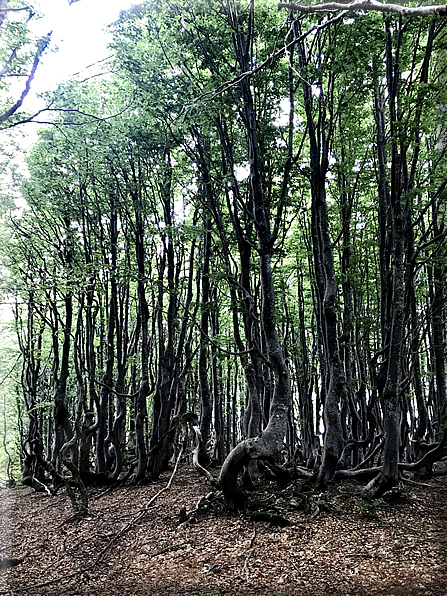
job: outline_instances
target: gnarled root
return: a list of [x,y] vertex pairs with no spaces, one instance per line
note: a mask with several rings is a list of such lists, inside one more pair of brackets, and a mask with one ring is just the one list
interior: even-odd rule
[[234,448],[225,460],[220,473],[219,483],[229,508],[235,510],[241,510],[245,507],[246,497],[239,484],[238,478],[244,467],[248,465],[250,461],[261,459],[274,459],[275,455],[280,451],[274,433],[263,432],[260,436],[243,441]]

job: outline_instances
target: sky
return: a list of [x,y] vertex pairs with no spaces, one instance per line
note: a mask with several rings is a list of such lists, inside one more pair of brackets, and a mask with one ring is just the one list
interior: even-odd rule
[[[68,0],[37,0],[32,4],[40,7],[43,18],[32,18],[28,27],[38,36],[45,35],[53,30],[51,47],[53,51],[47,51],[43,56],[31,86],[31,90],[24,102],[23,109],[27,112],[36,112],[46,104],[37,98],[37,94],[56,88],[58,84],[110,55],[106,45],[111,39],[105,28],[119,17],[120,11],[128,9],[132,4],[137,4],[139,0],[77,0],[70,6]],[[19,132],[26,135],[20,138],[20,147],[25,150],[36,142],[39,126],[25,124]],[[18,153],[16,159],[19,169],[26,175],[26,169],[22,154]],[[20,197],[16,197],[15,202],[18,209],[22,209],[26,202]],[[16,90],[17,97],[23,89],[20,80]],[[85,76],[95,73],[92,69],[86,69]],[[0,311],[0,322],[5,316]],[[2,142],[8,143],[3,137]]]
[[44,56],[36,74],[33,84],[33,92],[37,93],[55,88],[61,81],[69,79],[71,75],[108,56],[107,44],[111,37],[104,31],[105,27],[117,19],[121,10],[129,8],[132,4],[136,4],[139,0],[79,0],[69,6],[68,0],[38,0],[44,18],[34,19],[30,22],[30,27],[37,35],[44,35],[52,30],[52,47],[58,46],[58,52],[47,52]]

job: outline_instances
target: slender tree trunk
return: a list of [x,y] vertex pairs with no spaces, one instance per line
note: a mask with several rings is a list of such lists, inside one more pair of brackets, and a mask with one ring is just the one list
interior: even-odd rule
[[391,30],[388,28],[386,57],[387,69],[388,103],[391,139],[391,182],[389,190],[386,180],[385,167],[386,167],[384,102],[380,92],[376,92],[376,110],[377,142],[379,162],[379,188],[381,232],[380,238],[381,246],[389,248],[389,260],[382,261],[381,274],[382,308],[382,344],[387,355],[381,367],[379,391],[384,410],[384,426],[385,436],[384,459],[381,471],[362,491],[362,496],[368,499],[377,498],[396,484],[399,476],[398,468],[400,441],[400,384],[402,377],[402,354],[404,334],[405,308],[405,211],[409,204],[403,207],[402,165],[399,154],[396,136],[397,130],[397,119],[395,105],[399,81],[399,39],[395,59],[392,54]]
[[149,370],[148,366],[149,360],[148,325],[149,319],[149,310],[145,290],[145,264],[144,231],[142,214],[140,208],[139,201],[134,199],[135,215],[135,244],[138,272],[137,287],[139,311],[139,316],[141,323],[141,378],[138,393],[135,399],[134,409],[135,415],[135,427],[138,461],[135,480],[137,482],[143,479],[145,475],[147,467],[147,454],[144,430],[147,416],[147,410],[146,399],[149,393]]
[[[311,223],[315,274],[317,282],[317,318],[319,333],[323,340],[323,351],[322,367],[328,374],[323,413],[325,426],[325,431],[323,455],[318,477],[318,484],[321,489],[325,488],[334,475],[338,461],[342,453],[343,437],[340,414],[340,401],[345,398],[346,388],[345,372],[339,350],[336,305],[337,288],[334,264],[333,248],[330,236],[325,184],[325,178],[329,162],[328,134],[323,132],[327,124],[324,117],[324,110],[319,110],[320,121],[318,128],[314,122],[312,91],[311,86],[303,75],[302,84],[310,145],[311,172],[310,176],[312,204],[311,213],[312,219]],[[307,63],[305,44],[299,44],[299,62],[303,74]],[[295,24],[295,35],[299,36],[302,30]],[[323,90],[320,89],[319,101],[323,102]]]
[[[257,137],[257,122],[249,78],[245,78],[240,84],[244,102],[242,111],[244,125],[246,130],[250,173],[249,187],[253,202],[253,216],[257,233],[259,256],[260,279],[262,292],[261,319],[265,335],[268,361],[275,374],[275,385],[268,424],[266,428],[258,437],[245,440],[232,450],[222,467],[219,481],[227,501],[235,508],[243,507],[245,499],[238,486],[238,474],[250,460],[262,458],[270,459],[278,456],[282,449],[287,427],[287,417],[290,405],[290,384],[289,373],[276,329],[275,300],[271,260],[272,242],[264,197],[263,182],[263,165]],[[254,33],[254,2],[251,0],[247,35],[240,31],[236,14],[230,10],[228,15],[235,33],[233,38],[237,61],[242,72],[251,71],[251,46]]]
[[[171,417],[175,406],[176,396],[176,364],[174,360],[175,351],[177,307],[176,271],[173,241],[171,233],[163,234],[163,254],[159,272],[158,318],[159,352],[159,360],[158,377],[154,394],[153,427],[150,443],[151,453],[149,464],[149,474],[151,479],[157,479],[162,471],[167,468],[174,446],[175,428],[171,426]],[[163,178],[160,182],[160,192],[163,209],[163,220],[169,231],[172,226],[172,169],[169,150],[164,150],[162,158],[162,164]],[[166,269],[168,296],[168,301],[165,326],[163,323],[165,286],[165,265]],[[182,357],[178,352],[177,357]]]
[[200,322],[201,335],[200,340],[199,365],[200,395],[200,430],[202,441],[198,454],[198,461],[203,467],[207,467],[210,462],[207,447],[211,432],[213,401],[213,397],[210,388],[208,377],[208,364],[210,360],[209,343],[208,338],[209,334],[210,282],[211,234],[211,223],[209,219],[204,222],[204,229],[202,259],[203,259],[201,279],[201,300],[202,310]]

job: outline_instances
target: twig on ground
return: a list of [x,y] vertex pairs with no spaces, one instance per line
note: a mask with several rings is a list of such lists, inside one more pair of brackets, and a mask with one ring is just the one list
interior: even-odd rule
[[144,517],[151,506],[159,496],[170,489],[175,475],[178,469],[182,457],[184,453],[184,444],[179,454],[173,471],[167,485],[154,495],[143,508],[139,509],[137,513],[132,520],[123,527],[108,543],[97,556],[92,567],[96,567],[101,561],[116,541],[126,533],[140,521]]
[[132,521],[125,525],[108,543],[99,554],[91,565],[69,574],[60,576],[52,580],[36,584],[14,588],[9,586],[7,590],[0,590],[0,595],[5,595],[9,594],[29,591],[44,587],[67,580],[87,572],[93,571],[111,548],[115,542],[142,519],[150,507],[159,496],[170,489],[175,475],[177,471],[184,452],[184,447],[180,452],[173,471],[167,485],[155,494],[142,509],[138,510]]
[[175,544],[171,546],[166,547],[153,553],[149,553],[145,551],[142,551],[143,553],[148,555],[150,558],[154,558],[161,555],[171,552],[175,552],[187,546],[187,542],[183,544]]
[[438,489],[438,486],[433,485],[426,483],[419,482],[409,479],[404,478],[400,478],[400,479],[403,483],[419,487],[422,487],[432,489]]
[[246,558],[245,559],[244,564],[245,580],[248,581],[250,573],[248,563],[249,559],[252,557],[253,553],[253,546],[256,536],[256,528],[255,528],[252,536]]
[[76,513],[68,517],[61,522],[55,529],[59,529],[72,521],[79,520],[85,518],[87,514],[90,517],[97,517],[97,513],[96,512],[88,511],[88,514],[78,513]]
[[18,558],[8,558],[10,557],[0,559],[0,569],[2,570],[19,565],[20,564],[25,560],[29,553],[25,553],[22,557]]
[[81,574],[86,571],[90,571],[94,566],[89,567],[64,576],[59,577],[55,579],[40,583],[16,588],[8,587],[8,589],[0,591],[0,595],[8,595],[12,593],[16,593],[29,591],[33,590],[37,588],[45,587],[71,578]]

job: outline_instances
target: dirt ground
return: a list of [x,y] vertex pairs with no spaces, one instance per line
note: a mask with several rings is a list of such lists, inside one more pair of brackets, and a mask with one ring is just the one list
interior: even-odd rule
[[[21,594],[61,596],[172,596],[177,595],[210,596],[447,596],[447,485],[445,476],[420,483],[406,480],[391,498],[367,505],[358,498],[359,484],[345,483],[332,487],[323,496],[310,491],[300,480],[282,490],[275,483],[265,482],[250,498],[249,509],[240,515],[227,512],[218,496],[206,509],[202,509],[184,524],[185,510],[193,510],[202,495],[209,493],[209,484],[185,465],[179,469],[169,490],[165,491],[150,505],[150,501],[167,483],[171,473],[166,473],[158,483],[142,487],[128,486],[99,497],[99,489],[91,492],[88,515],[81,519],[70,519],[71,511],[65,489],[52,496],[23,488],[0,490],[0,566],[13,561],[16,565],[0,571],[0,594]],[[254,520],[274,514],[270,521]]]

